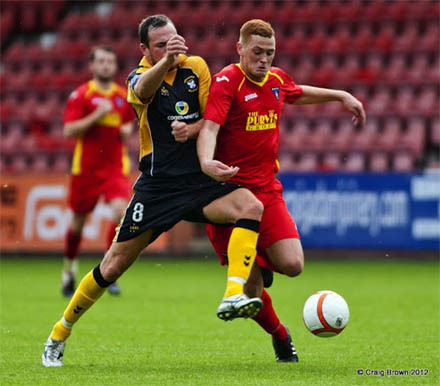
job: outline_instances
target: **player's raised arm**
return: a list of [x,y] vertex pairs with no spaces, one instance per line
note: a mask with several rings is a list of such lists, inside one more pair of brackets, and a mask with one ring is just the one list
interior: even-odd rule
[[212,178],[218,181],[225,181],[233,177],[238,172],[239,168],[226,165],[218,160],[213,160],[217,141],[217,137],[220,127],[220,125],[210,120],[205,120],[202,129],[200,130],[197,142],[197,151],[202,171]]
[[348,92],[341,90],[328,89],[304,85],[301,85],[302,95],[293,103],[297,105],[323,103],[333,101],[338,101],[342,103],[345,109],[353,114],[353,121],[356,126],[364,126],[366,119],[365,111],[361,102]]
[[[154,40],[154,45],[147,42],[140,43],[140,49],[152,66],[150,70],[144,72],[135,85],[134,90],[138,98],[145,101],[152,97],[162,82],[167,72],[174,68],[177,64],[179,54],[183,54],[187,52],[188,48],[185,44],[185,40],[182,36],[178,35],[174,25],[169,24],[165,27],[169,30],[163,39],[153,39],[156,31],[153,28],[150,33],[150,40]],[[163,55],[164,50],[165,54]]]

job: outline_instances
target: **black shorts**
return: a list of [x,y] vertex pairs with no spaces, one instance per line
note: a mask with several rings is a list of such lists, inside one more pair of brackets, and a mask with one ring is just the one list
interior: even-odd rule
[[127,208],[116,237],[117,242],[125,241],[133,238],[148,230],[153,231],[150,243],[154,241],[161,233],[167,231],[181,220],[206,223],[211,222],[203,215],[203,208],[211,202],[220,197],[224,196],[241,187],[240,185],[216,181],[202,173],[188,175],[170,178],[156,177],[151,177],[143,173],[136,182],[134,188],[135,192]]

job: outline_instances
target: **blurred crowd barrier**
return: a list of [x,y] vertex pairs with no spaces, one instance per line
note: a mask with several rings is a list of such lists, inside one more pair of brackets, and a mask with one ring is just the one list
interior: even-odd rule
[[[288,208],[296,222],[305,248],[403,250],[439,250],[440,240],[440,172],[427,172],[423,173],[362,174],[348,173],[295,173],[280,174],[280,178],[285,188],[284,195]],[[45,176],[26,175],[3,175],[0,193],[0,252],[13,252],[40,253],[44,252],[63,253],[65,235],[71,214],[67,205],[69,177],[64,174],[50,174]],[[214,253],[204,233],[204,225],[181,222],[146,249],[145,253],[192,254]],[[83,253],[102,253],[105,249],[105,237],[111,214],[110,209],[103,203],[99,203],[89,218],[84,229],[82,249]]]
[[401,250],[440,250],[440,173],[436,171],[421,173],[387,173],[383,174],[367,173],[330,173],[326,174],[308,173],[284,174],[280,176],[284,187],[284,195],[288,209],[297,223],[300,232],[302,243],[305,248],[315,248]]
[[[61,174],[50,174],[45,176],[30,174],[3,176],[0,193],[0,252],[51,252],[62,253],[64,249],[64,239],[71,215],[67,203],[69,183],[69,175]],[[86,252],[101,252],[105,250],[107,229],[110,223],[111,211],[109,207],[103,203],[99,203],[89,218],[84,229],[82,244],[82,249]],[[168,233],[163,235],[150,246],[148,250],[154,252],[158,252],[172,249],[170,243],[184,246],[174,234]],[[180,227],[175,230],[183,236],[188,232]]]

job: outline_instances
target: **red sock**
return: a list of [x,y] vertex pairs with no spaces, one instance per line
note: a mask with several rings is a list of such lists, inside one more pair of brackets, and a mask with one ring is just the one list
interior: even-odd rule
[[274,310],[271,297],[265,289],[263,290],[261,298],[263,302],[263,306],[259,313],[253,318],[263,329],[277,339],[284,340],[287,336],[287,331],[284,325],[280,321]]
[[107,238],[106,243],[107,241],[107,246],[106,244],[107,249],[109,249],[112,243],[116,233],[116,228],[118,225],[118,223],[112,221],[110,224],[110,227],[108,231]]
[[78,253],[81,240],[81,233],[79,234],[74,234],[70,228],[69,228],[66,235],[65,240],[65,255],[67,259],[72,260],[76,259]]

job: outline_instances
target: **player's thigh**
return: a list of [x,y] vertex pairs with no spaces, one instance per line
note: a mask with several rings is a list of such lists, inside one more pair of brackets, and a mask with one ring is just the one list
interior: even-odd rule
[[104,279],[111,282],[117,280],[125,270],[129,268],[137,258],[141,251],[149,244],[153,232],[149,230],[135,237],[125,241],[115,242],[113,243],[105,255],[100,265],[101,274],[103,275]]
[[263,205],[248,189],[240,188],[211,202],[203,208],[203,212],[207,219],[215,223],[234,223],[241,218],[246,218],[260,220],[264,209]]
[[72,176],[71,179],[69,195],[68,202],[70,207],[74,213],[82,214],[92,212],[96,205],[99,199],[101,192],[100,182],[96,180],[93,176],[83,175],[76,176]]
[[282,239],[275,242],[266,249],[266,253],[273,264],[283,273],[289,276],[297,276],[302,272],[304,265],[304,254],[300,239],[296,238],[289,238],[285,239]]
[[113,198],[109,203],[110,206],[112,210],[113,220],[113,221],[118,223],[121,219],[127,207],[128,203],[127,199],[123,198]]

